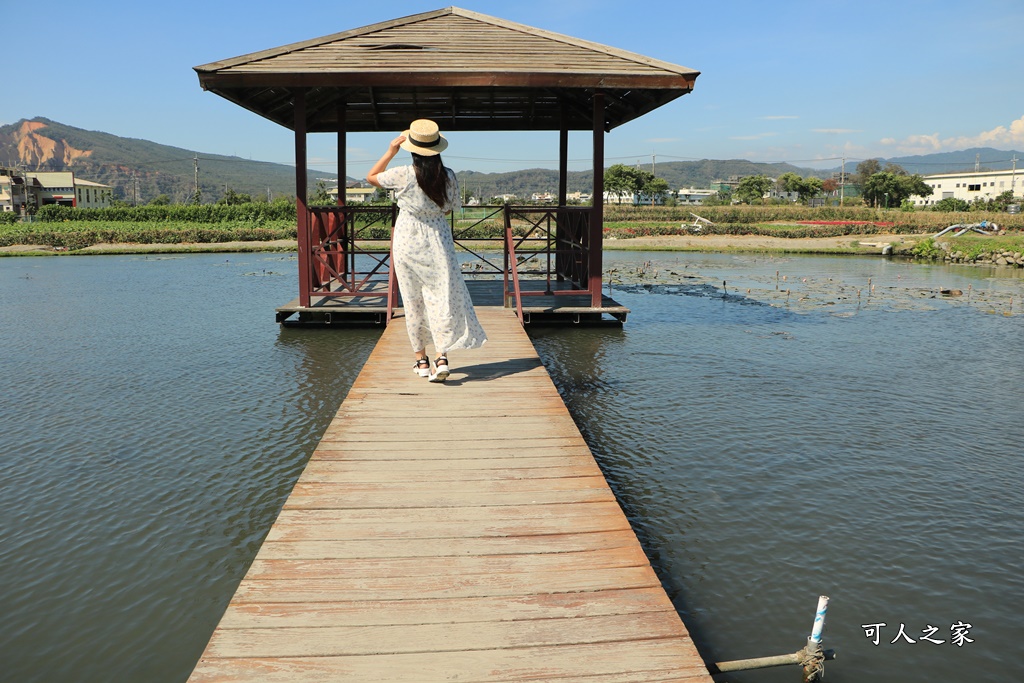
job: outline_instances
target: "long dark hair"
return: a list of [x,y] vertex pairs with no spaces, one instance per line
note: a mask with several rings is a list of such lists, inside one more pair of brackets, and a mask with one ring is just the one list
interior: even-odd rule
[[450,180],[448,170],[443,164],[440,155],[426,156],[412,153],[413,165],[418,185],[433,202],[443,209],[447,203]]

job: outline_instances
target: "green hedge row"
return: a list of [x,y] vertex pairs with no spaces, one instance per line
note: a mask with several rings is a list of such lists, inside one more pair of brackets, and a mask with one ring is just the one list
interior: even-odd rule
[[100,243],[176,244],[183,243],[217,243],[239,241],[263,241],[289,239],[296,239],[296,229],[293,222],[278,221],[262,227],[243,222],[231,223],[190,224],[169,225],[157,222],[134,224],[111,222],[85,222],[52,224],[39,222],[0,227],[0,247],[22,244],[37,244],[74,250]]
[[73,222],[88,221],[149,223],[160,222],[223,223],[246,221],[257,223],[269,221],[296,220],[296,209],[294,201],[278,200],[272,203],[259,202],[237,205],[150,205],[134,207],[113,207],[101,209],[91,209],[52,205],[41,207],[35,217],[40,221],[51,223],[69,221]]
[[780,222],[819,221],[853,221],[871,223],[893,223],[899,226],[918,226],[922,232],[935,231],[956,223],[975,223],[985,220],[992,221],[1010,230],[1024,230],[1024,214],[1013,215],[993,212],[949,213],[926,211],[905,212],[897,209],[885,210],[866,207],[808,207],[799,205],[735,206],[678,206],[674,207],[656,206],[628,206],[606,205],[604,212],[605,224],[619,222],[665,222],[692,223],[696,214],[717,224],[752,224]]

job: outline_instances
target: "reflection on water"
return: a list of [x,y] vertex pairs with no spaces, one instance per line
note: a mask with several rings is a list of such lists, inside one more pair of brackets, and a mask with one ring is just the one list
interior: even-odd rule
[[[795,651],[804,644],[819,593],[833,597],[825,638],[841,657],[829,666],[828,681],[1015,680],[1022,629],[1023,421],[1018,411],[1024,317],[935,297],[928,306],[868,305],[802,306],[773,299],[775,277],[889,287],[985,290],[1020,297],[1021,281],[976,269],[856,259],[641,254],[609,257],[628,269],[665,261],[705,286],[707,296],[653,289],[615,292],[633,312],[624,330],[536,329],[531,335],[706,657],[720,660]],[[273,309],[295,297],[294,257],[256,254],[167,257],[80,257],[0,260],[0,380],[4,526],[0,527],[0,657],[4,681],[184,681],[297,476],[378,337],[374,330],[289,330],[273,325]],[[946,638],[957,620],[973,624],[971,645],[889,643],[901,622],[916,640],[930,623]],[[793,681],[796,671],[772,670],[732,675],[734,681]],[[865,638],[861,624],[887,622],[878,647]]]
[[[790,307],[737,295],[716,296],[621,286],[613,295],[633,311],[624,330],[536,329],[530,333],[705,657],[718,661],[791,652],[800,648],[809,633],[818,594],[832,596],[825,641],[841,658],[827,667],[829,681],[1012,680],[1022,667],[1012,653],[1023,635],[1020,567],[1024,560],[1024,464],[1019,456],[1024,424],[1017,409],[1024,356],[1020,343],[1024,317],[988,314],[984,309],[934,298],[929,310],[877,303],[838,317],[823,307]],[[668,255],[678,269],[713,281],[762,282],[785,274],[917,288],[931,281],[1022,296],[1020,279],[992,280],[987,272],[859,259],[759,259],[709,255]],[[798,672],[781,669],[731,674],[726,681],[797,681]],[[950,626],[959,621],[973,624],[974,643],[952,646]],[[874,647],[861,625],[882,622],[881,643]],[[665,258],[664,254],[637,255],[633,268]],[[915,643],[892,643],[902,622]],[[931,624],[943,645],[919,640]]]

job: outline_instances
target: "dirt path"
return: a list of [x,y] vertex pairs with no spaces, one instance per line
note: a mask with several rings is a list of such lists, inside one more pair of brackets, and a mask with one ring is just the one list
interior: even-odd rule
[[[913,241],[913,237],[874,234],[819,238],[783,238],[754,235],[687,235],[623,239],[605,238],[604,250],[700,251],[713,252],[743,251],[762,252],[860,254],[880,253],[886,244],[898,245],[906,240]],[[178,244],[98,244],[73,252],[79,254],[230,252],[247,251],[285,251],[297,249],[294,239],[263,242],[188,243]],[[33,255],[70,253],[50,246],[30,245],[14,245],[0,248],[0,255]]]
[[880,253],[884,246],[890,244],[896,245],[904,242],[907,236],[895,235],[874,234],[870,235],[848,235],[837,237],[809,238],[784,238],[756,235],[733,236],[729,235],[690,235],[655,237],[642,237],[627,239],[604,239],[605,250],[669,250],[692,251],[765,251],[818,253],[844,253],[853,254]]

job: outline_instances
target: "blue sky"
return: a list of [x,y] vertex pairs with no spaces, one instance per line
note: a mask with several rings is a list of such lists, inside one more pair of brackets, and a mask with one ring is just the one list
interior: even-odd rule
[[[1024,3],[1020,0],[902,0],[846,2],[835,0],[713,3],[703,2],[574,0],[509,2],[461,0],[459,7],[631,51],[701,71],[694,92],[613,131],[605,138],[608,164],[712,158],[791,162],[802,166],[837,167],[842,156],[852,161],[988,146],[1004,150],[1024,148],[1024,95],[1021,91],[1020,27],[1024,25]],[[195,151],[286,163],[293,161],[291,132],[200,88],[193,66],[447,6],[435,0],[382,3],[245,0],[181,0],[174,2],[48,0],[37,19],[32,5],[14,0],[0,0],[6,78],[0,105],[0,125],[40,115],[72,126],[161,143]],[[557,166],[557,133],[453,133],[445,162],[454,169],[490,172]],[[351,134],[348,175],[362,176],[393,134]],[[333,173],[336,142],[331,135],[309,136],[310,165]],[[590,135],[573,133],[570,140],[571,169],[589,169]]]

